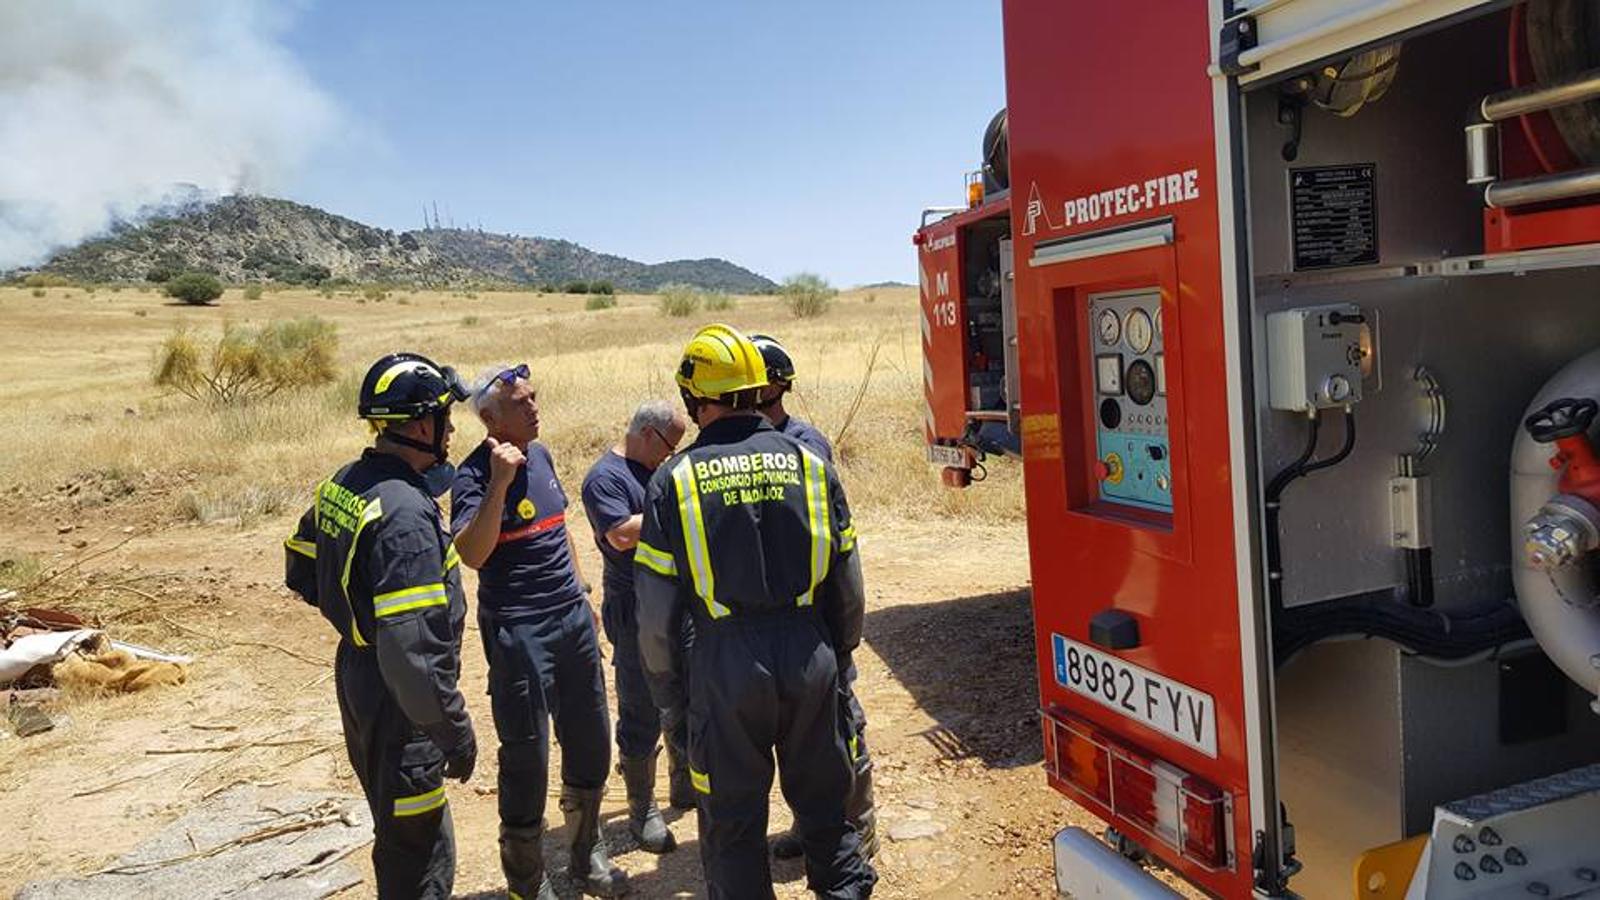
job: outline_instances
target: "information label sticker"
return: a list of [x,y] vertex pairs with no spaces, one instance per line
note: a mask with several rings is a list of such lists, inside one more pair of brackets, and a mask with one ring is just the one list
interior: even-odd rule
[[1294,270],[1300,271],[1375,264],[1379,263],[1377,208],[1374,163],[1344,166],[1299,168],[1289,171],[1289,194]]

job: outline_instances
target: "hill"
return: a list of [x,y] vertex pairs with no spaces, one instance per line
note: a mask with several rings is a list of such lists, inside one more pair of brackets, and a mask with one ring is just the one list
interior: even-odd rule
[[448,228],[395,233],[287,200],[232,195],[206,205],[193,204],[135,225],[119,225],[108,234],[57,254],[37,270],[85,281],[139,281],[155,274],[187,270],[206,271],[233,282],[270,281],[313,283],[331,278],[437,287],[456,287],[487,283],[562,284],[572,281],[610,280],[619,290],[650,291],[673,281],[736,293],[760,293],[777,287],[769,279],[722,259],[679,260],[649,264],[590,250],[569,241]]

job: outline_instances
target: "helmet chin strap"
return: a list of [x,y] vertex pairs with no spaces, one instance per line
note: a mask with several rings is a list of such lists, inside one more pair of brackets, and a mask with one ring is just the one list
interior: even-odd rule
[[448,407],[433,411],[434,433],[432,442],[428,443],[406,436],[387,431],[383,434],[384,439],[404,447],[431,454],[438,465],[448,462],[444,444],[448,418]]

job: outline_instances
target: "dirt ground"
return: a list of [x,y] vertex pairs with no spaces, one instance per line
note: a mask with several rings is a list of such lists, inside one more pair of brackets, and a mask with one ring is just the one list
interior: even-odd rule
[[[0,525],[0,544],[70,560],[124,540],[123,527],[138,529],[125,546],[88,563],[163,599],[158,618],[176,631],[162,646],[198,656],[189,684],[144,695],[76,702],[64,727],[39,737],[0,739],[0,820],[11,824],[0,854],[0,895],[44,877],[94,871],[219,790],[242,781],[355,794],[358,790],[342,751],[328,665],[336,641],[323,620],[281,588],[280,521],[251,529],[189,525],[161,527],[140,521],[136,503],[101,508],[95,525],[41,541],[38,516],[55,514],[49,499],[12,505]],[[862,518],[862,545],[871,599],[858,688],[869,717],[881,825],[891,835],[899,823],[931,821],[932,837],[885,842],[877,863],[883,897],[1029,897],[1050,893],[1049,837],[1063,824],[1083,819],[1043,783],[1033,680],[1025,539],[1020,527],[979,527],[947,523],[902,527]],[[696,896],[701,889],[694,815],[668,814],[681,847],[663,858],[638,851],[626,831],[622,787],[614,779],[606,806],[606,837],[643,898]],[[496,850],[495,761],[490,749],[469,784],[449,786],[459,841],[458,894],[501,896]],[[467,697],[484,745],[494,744],[477,635],[469,630],[465,652]],[[782,897],[806,896],[802,866],[782,863],[773,870]],[[548,851],[558,873],[566,866],[558,828]],[[775,793],[772,832],[786,825],[789,816]],[[598,553],[582,561],[598,573]]]

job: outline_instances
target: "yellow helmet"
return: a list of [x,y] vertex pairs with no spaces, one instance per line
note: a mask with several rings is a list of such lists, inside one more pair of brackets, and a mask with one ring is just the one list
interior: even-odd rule
[[675,381],[683,390],[696,398],[717,400],[739,392],[763,387],[768,384],[767,372],[761,351],[751,340],[732,327],[722,324],[712,324],[700,328],[685,347]]

